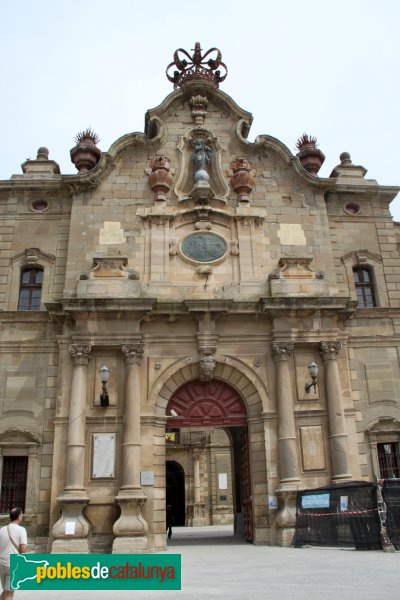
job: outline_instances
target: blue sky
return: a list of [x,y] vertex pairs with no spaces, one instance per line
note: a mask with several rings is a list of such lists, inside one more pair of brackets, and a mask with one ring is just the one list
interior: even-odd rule
[[[328,177],[343,151],[350,152],[354,164],[361,164],[369,170],[367,176],[384,185],[400,185],[400,171],[398,167],[400,42],[399,30],[400,4],[397,0],[328,0],[324,2],[311,0],[252,1],[248,3],[232,1],[185,3],[174,4],[155,0],[146,4],[127,0],[69,0],[3,1],[0,6],[0,44],[2,93],[0,97],[0,179],[7,179],[14,173],[21,173],[20,165],[28,157],[35,158],[38,146],[48,146],[52,158],[59,163],[62,173],[75,173],[69,154],[77,132],[91,125],[101,138],[99,147],[106,151],[117,138],[131,131],[143,131],[145,110],[158,105],[172,89],[164,74],[176,48],[192,49],[198,40],[204,49],[219,47],[230,72],[221,87],[243,108],[253,113],[254,119],[249,140],[260,134],[268,134],[278,138],[294,153],[296,139],[304,132],[315,135],[327,159],[319,174]],[[400,198],[391,205],[395,218],[400,220]]]

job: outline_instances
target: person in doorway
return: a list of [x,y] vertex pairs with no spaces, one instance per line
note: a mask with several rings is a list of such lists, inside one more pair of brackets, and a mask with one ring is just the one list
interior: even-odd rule
[[0,600],[12,600],[14,593],[10,588],[10,554],[27,553],[27,533],[25,528],[20,525],[23,519],[23,510],[19,507],[11,508],[10,515],[10,524],[0,529],[0,580],[3,590],[0,596]]
[[167,505],[166,510],[166,528],[168,536],[168,538],[171,538],[172,534],[172,525],[174,525],[174,517],[171,505]]

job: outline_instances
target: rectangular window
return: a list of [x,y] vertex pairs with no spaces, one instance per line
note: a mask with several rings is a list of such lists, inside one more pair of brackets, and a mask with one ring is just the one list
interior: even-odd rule
[[19,295],[18,310],[40,310],[43,279],[43,270],[38,268],[28,268],[21,272],[20,286]]
[[353,274],[356,292],[359,305],[360,308],[367,308],[376,306],[371,272],[365,268],[359,268],[355,267],[353,270]]
[[399,443],[395,442],[391,442],[389,443],[381,443],[377,444],[380,473],[380,477],[383,479],[387,479],[400,478],[400,462]]
[[1,488],[0,509],[0,513],[8,513],[12,507],[20,506],[25,512],[25,504],[28,464],[28,456],[5,456],[3,459],[3,466]]

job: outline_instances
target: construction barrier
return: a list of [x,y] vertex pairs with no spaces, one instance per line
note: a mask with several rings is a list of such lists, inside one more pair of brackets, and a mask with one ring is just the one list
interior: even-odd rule
[[358,550],[371,550],[382,549],[381,528],[377,502],[377,484],[366,482],[351,482],[345,484],[326,486],[317,489],[298,492],[297,501],[296,528],[293,543],[296,548],[306,545],[331,546],[345,546],[354,547]]
[[383,499],[386,505],[387,513],[386,521],[387,527],[387,533],[389,538],[396,550],[400,550],[400,479],[387,479],[382,481],[382,493]]

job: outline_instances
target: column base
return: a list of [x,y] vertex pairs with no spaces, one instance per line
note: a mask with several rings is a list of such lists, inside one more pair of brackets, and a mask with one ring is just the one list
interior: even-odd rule
[[277,493],[284,492],[296,492],[303,487],[300,480],[301,479],[295,478],[291,479],[287,479],[279,481],[279,486],[277,490],[276,491]]
[[148,552],[148,543],[147,536],[136,537],[118,537],[114,539],[112,547],[112,554],[129,554],[144,553]]
[[340,474],[333,477],[332,478],[332,483],[336,484],[346,482],[348,482],[352,480],[352,475],[350,474]]
[[208,524],[207,521],[205,513],[205,504],[200,502],[195,502],[193,506],[193,513],[192,526],[203,526],[207,524]]
[[82,554],[90,554],[88,539],[86,538],[65,538],[63,539],[57,539],[53,541],[51,551],[52,554],[67,554],[71,553]]
[[79,495],[65,493],[65,494],[56,500],[61,506],[62,513],[60,519],[53,525],[53,535],[54,539],[51,552],[54,553],[89,553],[88,536],[91,527],[90,523],[83,514],[84,509],[88,502],[88,498],[80,493]]
[[139,489],[120,491],[116,499],[121,509],[121,515],[114,524],[113,531],[116,537],[113,542],[112,549],[112,553],[142,553],[148,551],[148,542],[147,538],[148,526],[141,513],[142,507],[147,499],[140,487]]

